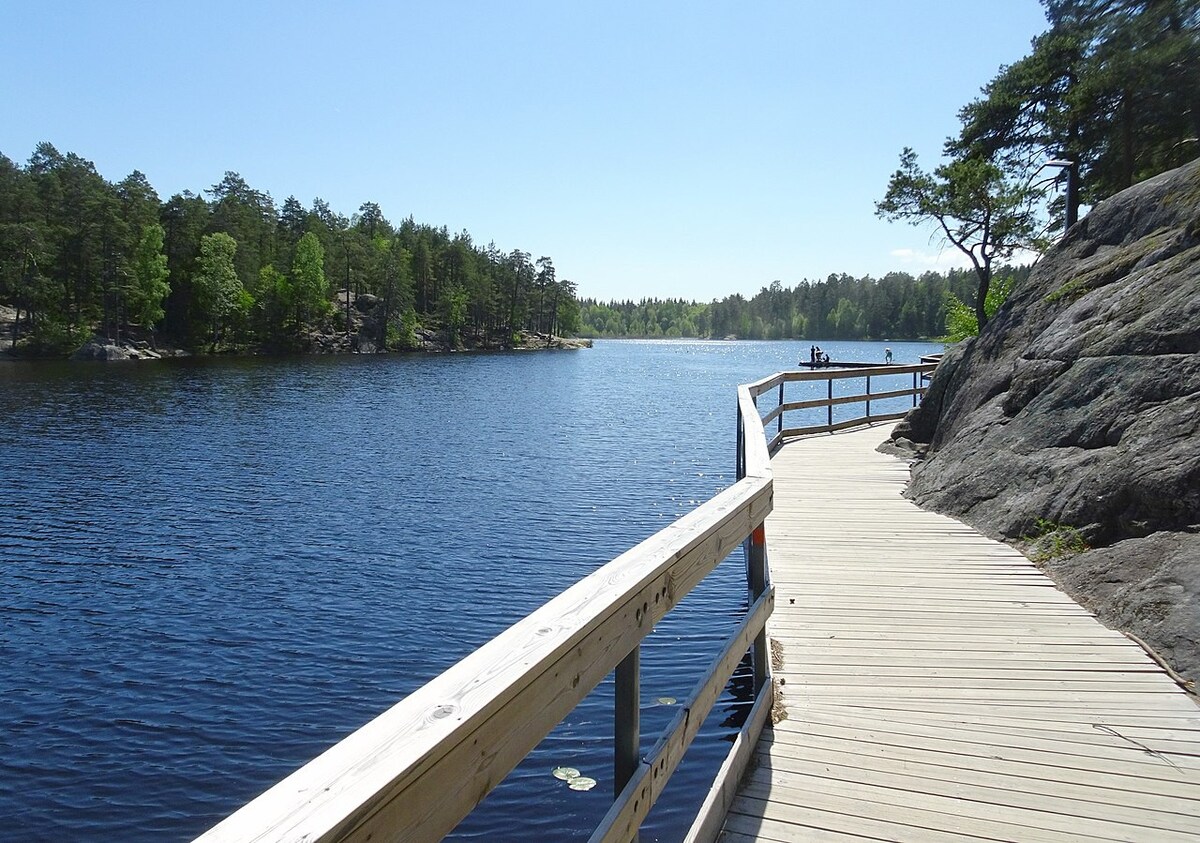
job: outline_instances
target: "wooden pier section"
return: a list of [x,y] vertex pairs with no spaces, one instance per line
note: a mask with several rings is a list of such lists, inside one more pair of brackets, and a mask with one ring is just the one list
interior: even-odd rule
[[725,842],[769,841],[1200,841],[1200,707],[1139,645],[1102,625],[1018,552],[952,519],[922,510],[901,495],[909,475],[907,462],[875,451],[889,428],[877,426],[788,442],[772,458],[776,501],[765,528],[776,610],[767,626],[775,651],[776,692],[787,718],[765,729],[720,834]]

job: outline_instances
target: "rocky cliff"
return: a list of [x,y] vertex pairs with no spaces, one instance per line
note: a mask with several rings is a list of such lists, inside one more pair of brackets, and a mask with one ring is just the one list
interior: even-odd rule
[[914,465],[910,494],[920,504],[958,517],[993,536],[1019,542],[1049,533],[1036,555],[1055,579],[1110,624],[1139,636],[1188,679],[1200,679],[1200,349],[1200,165],[1200,161],[1135,186],[1099,205],[1047,254],[979,337],[950,349],[937,370],[924,404],[899,425],[892,438],[927,444],[926,457]]

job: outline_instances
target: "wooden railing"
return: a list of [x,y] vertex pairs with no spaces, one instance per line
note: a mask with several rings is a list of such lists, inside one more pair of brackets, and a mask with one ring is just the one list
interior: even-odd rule
[[[692,840],[713,840],[773,702],[765,624],[773,608],[762,526],[772,507],[773,488],[767,445],[751,390],[738,388],[738,482],[577,583],[209,830],[199,841],[437,841],[448,833],[608,674],[616,671],[615,801],[591,839],[595,841],[631,841],[748,649],[754,653],[755,701],[688,836]],[[751,600],[745,617],[648,755],[640,756],[638,672],[640,643],[668,611],[743,542],[747,556]]]
[[[760,418],[764,428],[775,422],[775,430],[768,443],[768,451],[773,454],[787,439],[819,433],[829,433],[874,422],[898,419],[904,416],[910,408],[884,413],[872,412],[871,403],[891,399],[911,397],[911,404],[914,408],[925,393],[927,377],[937,366],[936,360],[912,365],[890,365],[867,368],[841,369],[818,369],[810,371],[791,371],[776,374],[746,386],[753,400],[773,389],[778,389],[777,405]],[[790,402],[785,400],[784,387],[786,383],[803,382],[808,383],[826,381],[825,397]],[[826,420],[823,424],[785,428],[785,413],[813,409],[826,409]],[[893,384],[898,376],[911,376],[912,387],[871,392],[872,379],[888,378]],[[864,381],[863,392],[851,395],[834,395],[834,383],[851,379]],[[835,407],[851,407],[862,404],[865,408],[864,414],[836,418]]]

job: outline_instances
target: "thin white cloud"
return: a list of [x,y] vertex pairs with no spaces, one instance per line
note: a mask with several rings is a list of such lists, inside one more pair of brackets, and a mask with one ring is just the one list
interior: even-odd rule
[[[899,264],[898,269],[943,272],[950,269],[969,269],[974,267],[967,256],[957,250],[948,248],[933,252],[904,247],[890,250],[889,254],[892,259]],[[995,263],[994,267],[1005,264],[1016,265],[1026,265],[1035,263],[1040,256],[1036,251],[1018,250],[1009,260]]]
[[890,256],[900,263],[899,269],[916,268],[922,270],[942,271],[954,268],[966,268],[971,266],[969,259],[962,253],[952,249],[943,249],[932,253],[917,249],[909,248],[896,248],[889,252]]

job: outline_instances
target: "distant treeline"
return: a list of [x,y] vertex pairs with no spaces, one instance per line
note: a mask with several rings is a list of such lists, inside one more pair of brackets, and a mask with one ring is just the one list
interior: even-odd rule
[[[975,275],[967,270],[951,270],[945,273],[927,272],[917,277],[904,273],[892,272],[879,279],[832,274],[821,282],[804,281],[789,289],[777,281],[751,298],[735,295],[705,304],[680,299],[628,301],[601,303],[589,298],[582,299],[580,335],[591,337],[736,337],[744,339],[916,339],[941,337],[947,333],[947,308],[974,295]],[[1016,285],[1029,274],[1029,267],[1008,267],[997,270],[997,287]]]
[[334,303],[371,294],[373,345],[392,348],[411,347],[417,327],[437,327],[452,342],[483,337],[504,344],[519,330],[567,334],[576,332],[579,312],[573,282],[558,278],[551,258],[518,250],[502,253],[494,244],[478,247],[466,231],[456,234],[409,218],[394,226],[376,203],[366,202],[348,218],[317,198],[308,209],[291,195],[280,205],[232,171],[202,196],[186,191],[162,202],[145,176],[137,170],[116,184],[106,181],[91,162],[42,142],[24,167],[0,154],[0,302],[16,308],[20,345],[33,352],[67,348],[96,331],[114,338],[126,332],[163,337],[182,347],[233,348],[252,345],[284,349],[309,347],[314,331],[350,330]]

